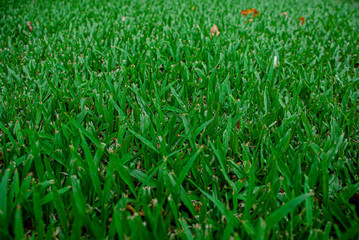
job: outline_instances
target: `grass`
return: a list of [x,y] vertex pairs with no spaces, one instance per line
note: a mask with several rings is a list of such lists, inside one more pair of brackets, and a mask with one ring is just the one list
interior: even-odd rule
[[[259,1],[141,1],[49,1],[6,1],[1,4],[0,33],[0,239],[84,238],[105,239],[355,239],[359,236],[359,158],[358,154],[359,118],[359,14],[357,2],[331,0]],[[240,9],[257,8],[261,15],[253,18],[241,16]],[[216,23],[220,34],[211,38],[210,29]],[[303,26],[299,20],[300,16],[306,18]],[[26,25],[31,20],[32,32]],[[275,55],[279,63],[274,64]]]

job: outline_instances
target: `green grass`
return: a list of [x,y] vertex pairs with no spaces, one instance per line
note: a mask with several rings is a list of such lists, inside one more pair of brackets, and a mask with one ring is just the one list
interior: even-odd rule
[[[355,239],[359,236],[359,67],[359,6],[357,2],[341,0],[249,1],[173,1],[114,1],[1,1],[0,14],[0,239],[86,238],[101,239]],[[261,15],[249,22],[250,17],[241,17],[240,10],[256,7]],[[218,25],[220,35],[211,38],[210,29],[214,24]],[[298,21],[302,15],[306,20],[304,26]],[[280,63],[273,68],[275,55]],[[28,21],[32,22],[33,32],[27,26]],[[288,12],[288,18],[279,15]]]

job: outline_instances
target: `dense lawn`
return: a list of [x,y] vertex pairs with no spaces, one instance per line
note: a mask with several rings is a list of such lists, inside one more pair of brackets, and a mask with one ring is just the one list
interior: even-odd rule
[[[313,0],[205,1],[201,0],[61,1],[5,1],[0,4],[0,239],[46,238],[139,239],[326,239],[330,238],[355,239],[359,236],[359,20],[359,2],[346,0]],[[243,17],[239,11],[255,7],[261,15]],[[216,23],[219,33],[211,37],[210,30]]]

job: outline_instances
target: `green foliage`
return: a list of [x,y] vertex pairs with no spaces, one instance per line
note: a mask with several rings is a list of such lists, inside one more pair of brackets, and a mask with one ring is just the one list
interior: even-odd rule
[[[0,9],[0,239],[52,238],[67,239],[91,238],[96,239],[261,239],[356,239],[359,235],[359,155],[359,101],[359,18],[358,3],[350,1],[254,1],[147,1],[143,0],[67,1],[3,1]],[[256,8],[261,15],[252,19],[241,16],[240,9]],[[219,28],[219,36],[210,36],[210,30],[215,23]],[[298,20],[302,15],[306,19],[303,26]],[[31,20],[32,32],[26,25]]]

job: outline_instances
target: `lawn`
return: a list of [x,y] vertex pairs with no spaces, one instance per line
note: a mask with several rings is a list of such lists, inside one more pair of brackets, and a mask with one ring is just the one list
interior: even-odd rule
[[[38,0],[6,1],[0,2],[0,239],[88,239],[358,239],[359,232],[359,2],[347,0],[250,0],[208,1],[197,0],[53,1]],[[254,8],[258,10],[251,13],[241,11]]]

